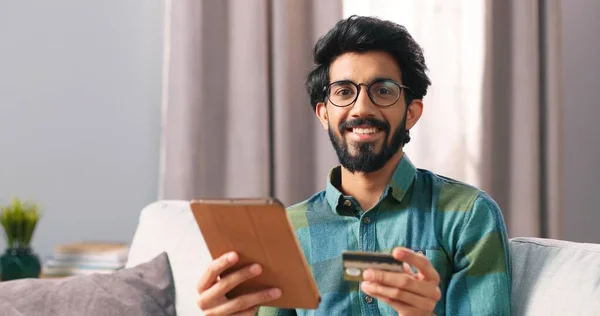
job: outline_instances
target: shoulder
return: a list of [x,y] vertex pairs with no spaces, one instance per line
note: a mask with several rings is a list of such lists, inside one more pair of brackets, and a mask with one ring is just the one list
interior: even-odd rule
[[318,206],[326,202],[325,191],[321,191],[316,193],[307,199],[303,201],[291,205],[285,208],[288,214],[301,213],[312,211]]
[[457,241],[459,237],[467,231],[471,234],[482,236],[492,231],[504,233],[506,229],[502,212],[499,206],[487,192],[474,186],[461,181],[444,176],[435,174],[426,170],[419,170],[420,176],[426,178],[426,180],[432,188],[432,206],[436,224],[444,236],[452,240]]
[[295,229],[297,229],[308,225],[308,221],[307,219],[308,213],[314,212],[316,210],[320,209],[327,204],[325,196],[325,190],[320,192],[316,193],[307,199],[287,207],[286,210],[292,224]]
[[441,175],[433,173],[429,170],[419,169],[418,172],[419,177],[423,178],[432,185],[433,195],[436,200],[436,210],[443,212],[447,211],[460,212],[469,212],[483,208],[499,209],[497,204],[488,194],[488,193],[477,187],[455,179]]

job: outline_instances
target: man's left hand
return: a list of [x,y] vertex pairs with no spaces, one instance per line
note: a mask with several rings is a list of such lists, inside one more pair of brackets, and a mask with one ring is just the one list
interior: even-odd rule
[[[429,261],[424,255],[416,253],[409,249],[398,247],[393,250],[392,254],[395,259],[404,262],[404,272],[392,272],[370,269],[363,271],[363,281],[360,288],[367,294],[388,304],[402,316],[411,315],[432,315],[435,307],[441,296],[441,292],[438,286],[440,281],[439,275],[435,269]],[[408,265],[411,265],[419,271],[414,274]]]

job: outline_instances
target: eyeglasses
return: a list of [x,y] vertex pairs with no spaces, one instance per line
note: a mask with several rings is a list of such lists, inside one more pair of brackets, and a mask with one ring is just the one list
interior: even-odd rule
[[395,104],[400,98],[402,89],[407,89],[412,93],[412,89],[406,86],[399,84],[392,80],[388,79],[380,79],[369,84],[361,83],[358,84],[348,80],[343,80],[334,82],[325,87],[324,90],[326,97],[334,106],[341,107],[345,107],[351,105],[356,101],[361,90],[361,86],[365,86],[370,100],[379,107],[388,107]]

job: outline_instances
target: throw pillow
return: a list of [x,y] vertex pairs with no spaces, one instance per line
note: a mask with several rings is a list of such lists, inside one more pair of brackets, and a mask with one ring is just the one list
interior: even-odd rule
[[152,315],[175,316],[175,289],[170,264],[166,253],[162,253],[149,262],[108,274],[96,274],[70,277],[63,279],[27,279],[4,282],[0,282],[0,314],[8,316],[53,315],[79,315],[100,316],[129,315],[133,316],[142,315]]

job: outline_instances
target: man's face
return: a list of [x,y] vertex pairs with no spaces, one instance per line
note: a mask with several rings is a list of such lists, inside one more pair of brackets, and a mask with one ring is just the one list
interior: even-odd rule
[[[380,169],[398,152],[403,142],[406,127],[411,128],[414,122],[404,122],[406,107],[403,89],[396,103],[384,108],[377,105],[369,98],[366,85],[362,85],[355,102],[346,107],[339,107],[332,104],[333,100],[327,99],[325,104],[321,103],[317,105],[317,114],[328,133],[335,149],[341,164],[351,172],[372,172]],[[401,72],[396,62],[389,54],[381,52],[367,52],[362,54],[354,53],[347,53],[340,56],[330,65],[330,83],[346,80],[359,84],[369,84],[382,78],[389,79],[401,84]],[[347,90],[336,90],[332,89],[332,93],[349,94]],[[383,93],[389,93],[384,87]]]

